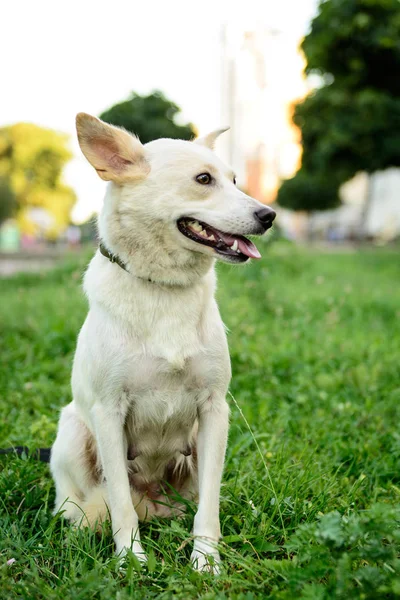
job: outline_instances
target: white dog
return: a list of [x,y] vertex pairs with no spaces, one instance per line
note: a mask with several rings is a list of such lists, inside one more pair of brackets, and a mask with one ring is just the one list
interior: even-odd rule
[[73,401],[62,410],[57,437],[52,450],[51,467],[56,486],[56,511],[63,510],[66,517],[74,522],[101,523],[109,509],[117,554],[122,555],[130,548],[141,561],[146,559],[140,540],[138,521],[156,516],[178,515],[185,507],[185,499],[198,499],[198,508],[194,521],[192,562],[195,568],[218,571],[219,496],[227,439],[229,409],[225,399],[231,375],[226,336],[214,296],[215,286],[214,259],[236,264],[260,257],[258,250],[244,235],[261,235],[271,226],[276,213],[235,188],[235,175],[211,150],[222,129],[194,142],[161,138],[143,146],[135,136],[81,112],[77,117],[78,138],[84,155],[103,180],[110,181],[99,221],[100,246],[85,275],[84,286],[91,307],[79,335],[72,373]]

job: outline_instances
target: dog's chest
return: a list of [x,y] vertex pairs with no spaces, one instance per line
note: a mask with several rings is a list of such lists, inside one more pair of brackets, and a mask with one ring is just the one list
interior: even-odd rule
[[128,407],[127,429],[128,441],[133,443],[138,452],[153,455],[159,453],[166,455],[185,450],[190,442],[196,422],[199,408],[207,399],[211,393],[205,357],[199,355],[183,360],[183,366],[178,367],[161,358],[139,357],[133,373],[126,383],[125,390]]
[[204,341],[204,316],[207,304],[204,299],[207,291],[200,286],[199,289],[182,290],[178,293],[157,288],[142,294],[138,293],[128,297],[122,296],[118,305],[114,307],[114,312],[118,315],[120,323],[125,323],[131,333],[131,337],[126,342],[134,347],[126,349],[156,359],[164,359],[166,363],[162,370],[179,370],[186,369],[185,361],[190,357],[202,352]]

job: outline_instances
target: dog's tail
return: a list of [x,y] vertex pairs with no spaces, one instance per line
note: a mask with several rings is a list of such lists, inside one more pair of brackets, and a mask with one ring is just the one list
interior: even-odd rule
[[30,451],[26,446],[17,446],[4,449],[0,449],[0,454],[15,454],[18,456],[28,456],[42,462],[49,463],[50,461],[51,448],[41,448]]

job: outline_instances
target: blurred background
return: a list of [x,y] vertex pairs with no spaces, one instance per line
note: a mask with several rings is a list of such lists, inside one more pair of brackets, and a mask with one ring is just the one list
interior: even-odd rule
[[273,229],[256,243],[264,257],[241,268],[218,263],[218,302],[228,333],[233,376],[230,390],[231,424],[221,501],[224,569],[216,580],[188,575],[190,512],[186,523],[155,521],[141,530],[153,566],[139,574],[131,561],[123,574],[111,557],[112,545],[85,529],[67,528],[49,513],[55,491],[45,464],[7,454],[0,460],[0,586],[2,599],[173,598],[310,600],[400,598],[400,285],[400,92],[400,0],[269,0],[136,1],[130,0],[63,2],[13,0],[0,3],[0,410],[0,446],[50,447],[55,438],[60,407],[71,401],[70,376],[77,335],[88,309],[81,287],[82,275],[96,245],[96,219],[106,188],[79,150],[75,131],[75,114],[82,110],[137,133],[143,142],[163,136],[189,139],[229,125],[231,129],[218,140],[217,153],[235,168],[241,189],[277,210]]
[[245,10],[238,3],[204,1],[195,7],[183,1],[140,3],[118,0],[112,3],[86,1],[76,11],[66,5],[43,0],[33,3],[17,1],[0,8],[3,25],[0,46],[2,60],[2,93],[0,99],[0,274],[49,266],[66,251],[96,239],[95,216],[101,206],[105,186],[79,152],[74,129],[75,114],[83,110],[137,133],[143,142],[164,136],[188,139],[228,124],[232,129],[220,139],[217,151],[236,170],[240,187],[260,201],[277,206],[279,235],[297,243],[336,246],[394,243],[400,234],[400,3],[396,0],[287,0],[271,3],[247,0]]

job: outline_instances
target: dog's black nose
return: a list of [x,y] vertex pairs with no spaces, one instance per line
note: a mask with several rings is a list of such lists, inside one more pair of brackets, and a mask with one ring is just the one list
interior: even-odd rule
[[265,207],[255,212],[254,215],[257,221],[263,226],[265,230],[271,227],[276,215],[275,211],[270,208]]

